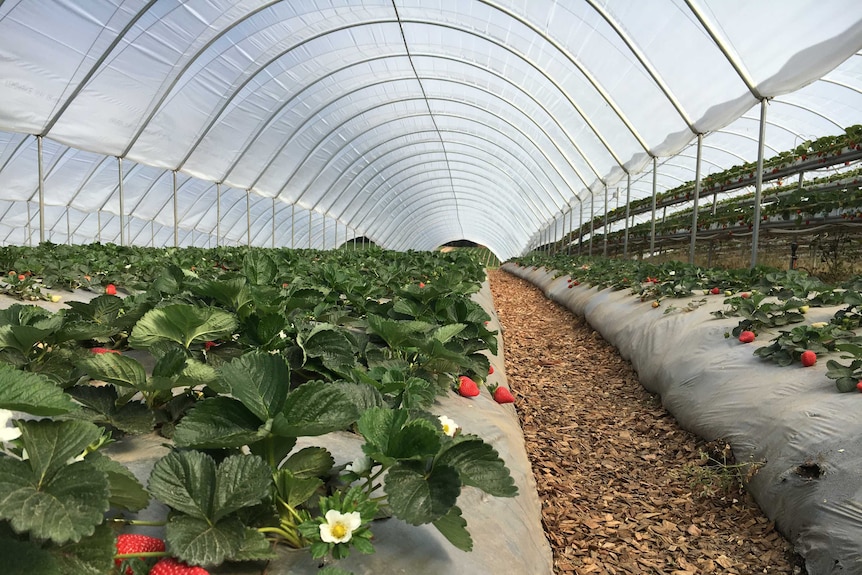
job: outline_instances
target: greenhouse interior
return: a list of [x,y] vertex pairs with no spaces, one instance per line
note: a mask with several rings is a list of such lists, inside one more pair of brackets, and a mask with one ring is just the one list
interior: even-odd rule
[[0,554],[5,575],[399,574],[862,575],[862,2],[846,0],[0,0]]

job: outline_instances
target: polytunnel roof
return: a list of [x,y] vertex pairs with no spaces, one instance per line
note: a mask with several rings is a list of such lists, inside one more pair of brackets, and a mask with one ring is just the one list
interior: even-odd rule
[[667,189],[694,178],[693,139],[703,133],[705,175],[756,158],[760,100],[768,99],[766,155],[859,123],[862,107],[862,4],[856,0],[652,0],[297,0],[269,1],[203,0],[5,0],[0,13],[0,243],[108,241],[146,245],[244,244],[328,248],[362,235],[389,249],[429,249],[464,238],[485,245],[503,259],[527,251],[550,225],[559,228],[569,210],[604,210],[603,189],[613,186],[616,197],[631,177],[633,199],[651,194],[653,157],[659,164],[659,188]]

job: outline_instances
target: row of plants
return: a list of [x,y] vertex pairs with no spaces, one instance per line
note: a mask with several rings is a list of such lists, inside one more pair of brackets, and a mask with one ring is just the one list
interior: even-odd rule
[[[713,297],[723,297],[724,308],[712,314],[717,318],[740,318],[736,326],[725,335],[739,338],[745,344],[766,333],[777,333],[768,345],[759,347],[754,355],[782,366],[800,363],[805,366],[813,366],[819,356],[828,356],[826,377],[835,380],[839,392],[862,390],[862,336],[856,334],[862,327],[862,276],[856,276],[838,285],[828,284],[799,270],[780,270],[763,266],[746,269],[705,268],[681,262],[653,263],[645,261],[576,256],[534,254],[511,260],[514,265],[552,270],[556,277],[568,276],[568,288],[584,285],[601,289],[628,290],[643,302],[651,301],[653,308],[664,307],[664,313],[678,313],[695,310]],[[812,307],[837,307],[829,321],[806,323],[806,315]],[[685,305],[674,305],[673,300],[687,299]]]
[[[785,179],[799,172],[831,166],[837,164],[848,164],[859,157],[862,150],[862,125],[854,125],[845,129],[845,133],[803,142],[792,150],[785,151],[764,160],[763,182],[776,181],[776,191],[793,187],[783,185]],[[702,182],[701,199],[753,185],[755,177],[756,164],[748,162],[705,177]],[[695,181],[690,181],[656,195],[656,208],[660,209],[683,204],[692,200],[695,189]],[[603,213],[591,222],[587,221],[577,230],[573,230],[566,240],[570,242],[589,233],[590,229],[598,230],[604,227],[605,217]],[[650,212],[652,208],[652,196],[630,201],[629,216]],[[626,205],[609,211],[607,215],[608,224],[626,220]],[[810,214],[827,213],[833,210],[823,212],[824,206],[816,206],[812,204]],[[829,178],[847,178],[843,173]],[[690,210],[687,217],[690,223],[691,217]],[[841,202],[840,195],[834,203]],[[855,190],[859,187],[851,184]],[[854,206],[859,207],[858,201]]]
[[[841,173],[838,179],[833,176],[809,183],[803,188],[794,185],[775,188],[762,197],[761,216],[763,224],[768,227],[774,225],[783,229],[790,225],[802,232],[806,226],[819,230],[822,223],[841,223],[857,220],[862,221],[862,180],[859,173],[855,172],[850,175]],[[753,194],[747,194],[719,202],[715,207],[709,205],[698,209],[698,232],[726,232],[730,237],[736,232],[746,233],[753,228]],[[692,220],[692,210],[684,210],[657,221],[655,227],[657,239],[677,235],[690,236]],[[648,221],[629,228],[629,240],[634,241],[648,239],[652,233],[651,225]],[[607,235],[608,242],[616,246],[623,242],[625,230],[618,230]],[[604,242],[604,234],[597,230],[594,242]]]
[[[469,296],[479,290],[484,268],[470,253],[388,252],[375,248],[326,252],[245,248],[159,250],[97,246],[46,246],[6,249],[6,266],[49,285],[93,290],[100,294],[88,302],[71,301],[56,314],[34,305],[14,304],[0,313],[0,548],[6,574],[205,573],[202,567],[233,561],[264,561],[273,557],[275,545],[307,549],[314,558],[341,559],[353,552],[372,553],[373,521],[394,516],[412,525],[431,524],[458,549],[471,550],[472,540],[457,502],[462,489],[472,487],[501,498],[518,493],[507,467],[491,445],[435,409],[437,397],[452,393],[475,397],[491,369],[485,352],[496,353],[496,333],[487,329],[488,313]],[[101,448],[137,435],[156,433],[172,444],[172,451],[156,463],[145,486]],[[345,431],[361,441],[363,456],[345,464],[321,445],[295,450],[298,438]],[[153,497],[170,508],[163,541],[122,533]]]

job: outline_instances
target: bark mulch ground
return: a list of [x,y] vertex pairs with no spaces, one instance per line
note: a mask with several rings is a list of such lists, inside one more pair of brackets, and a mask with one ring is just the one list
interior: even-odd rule
[[702,451],[721,461],[724,442],[707,443],[679,427],[660,404],[660,399],[643,388],[629,363],[582,319],[547,298],[528,282],[497,269],[489,272],[493,298],[502,326],[508,381],[516,397],[516,405],[543,508],[542,521],[553,551],[555,574],[598,574],[797,574],[805,572],[788,542],[778,533],[748,494],[739,490],[735,467],[703,465]]

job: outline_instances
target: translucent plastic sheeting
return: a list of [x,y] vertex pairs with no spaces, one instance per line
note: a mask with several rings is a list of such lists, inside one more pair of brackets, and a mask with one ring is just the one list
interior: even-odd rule
[[[662,403],[683,427],[708,440],[721,439],[731,443],[736,462],[759,464],[746,487],[765,513],[805,559],[807,573],[814,575],[862,575],[862,444],[862,421],[857,414],[862,396],[838,392],[833,381],[825,377],[825,358],[808,368],[798,366],[781,367],[753,356],[754,350],[778,335],[778,330],[758,333],[758,342],[748,345],[723,336],[738,323],[738,318],[716,319],[709,313],[723,308],[723,297],[714,296],[692,312],[664,313],[667,305],[683,308],[690,300],[667,300],[659,309],[625,291],[600,290],[583,285],[569,290],[566,277],[555,278],[544,269],[521,268],[505,263],[504,269],[537,285],[546,295],[583,317],[633,365],[644,388],[661,396]],[[827,321],[839,308],[812,308],[805,317],[808,322]]]
[[[770,99],[766,150],[784,151],[804,140],[835,133],[859,121],[862,35],[862,4],[856,1],[632,0],[472,0],[430,3],[423,0],[186,0],[107,0],[83,3],[73,0],[6,0],[0,8],[0,201],[8,202],[8,221],[30,221],[30,233],[13,228],[0,241],[13,242],[37,232],[63,237],[67,214],[81,213],[70,239],[119,237],[121,212],[127,240],[146,244],[136,221],[167,230],[149,235],[167,243],[242,243],[287,245],[282,206],[312,213],[311,247],[334,247],[338,221],[346,237],[366,236],[388,249],[430,249],[452,240],[469,239],[488,246],[503,259],[532,248],[550,225],[561,235],[560,217],[582,201],[596,204],[606,186],[616,187],[632,174],[632,200],[651,194],[652,157],[663,163],[659,191],[694,178],[691,144],[697,133],[705,134],[704,175],[755,159],[760,99]],[[131,197],[120,210],[118,188],[110,182],[119,156],[127,166],[122,180]],[[216,212],[216,182],[240,197],[227,212]],[[43,210],[39,210],[36,137],[43,139]],[[173,172],[177,173],[179,218],[174,223]],[[250,214],[239,214],[247,191]],[[274,234],[271,198],[276,198]],[[681,161],[667,159],[683,150]]]

